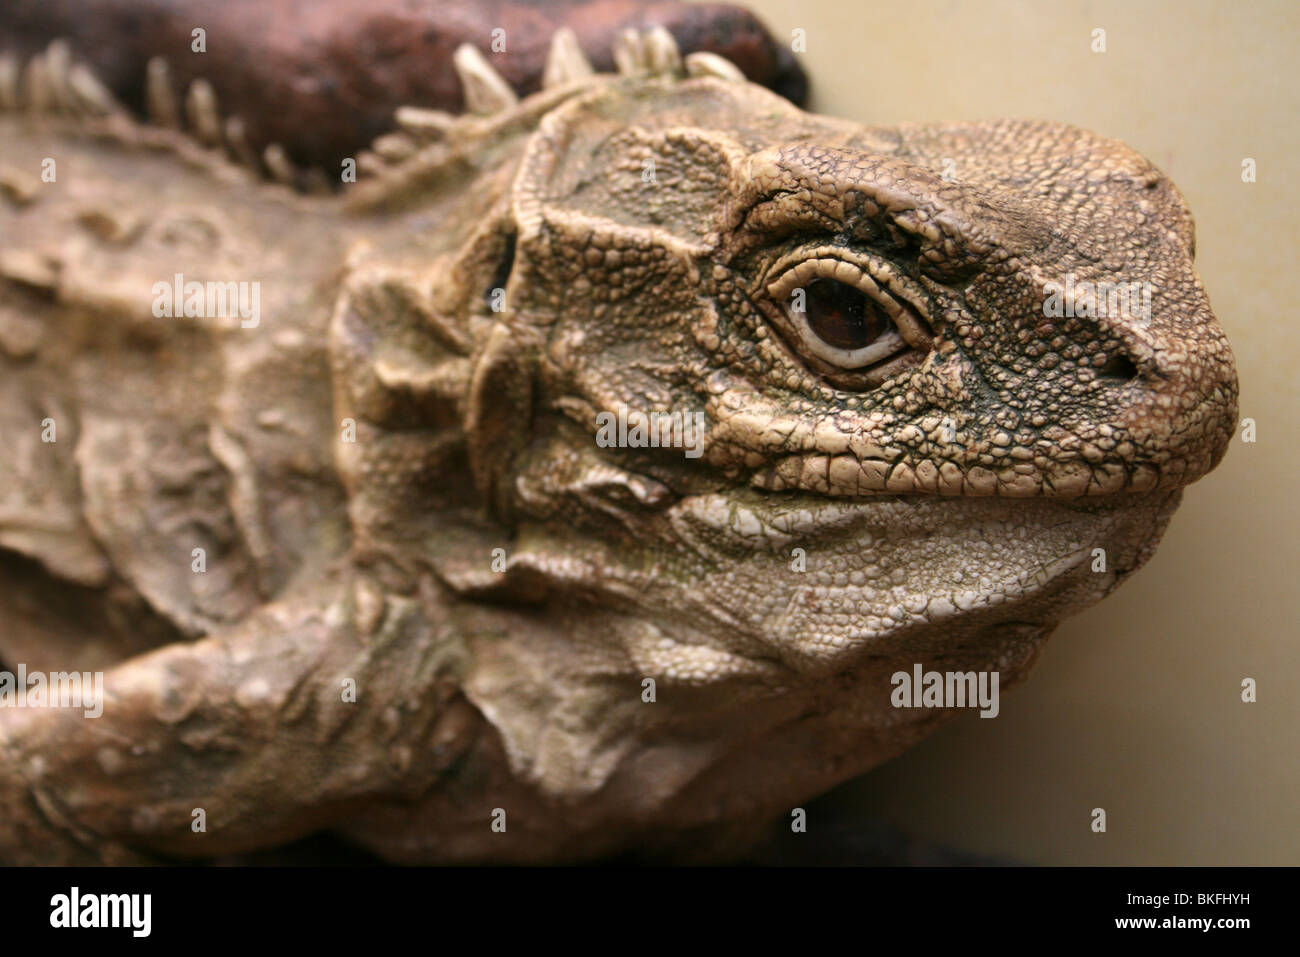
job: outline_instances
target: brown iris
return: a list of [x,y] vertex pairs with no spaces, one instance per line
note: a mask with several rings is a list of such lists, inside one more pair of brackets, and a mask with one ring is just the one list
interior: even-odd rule
[[816,279],[805,288],[805,318],[811,331],[831,347],[851,351],[869,346],[893,327],[891,320],[877,304],[853,286],[830,279]]

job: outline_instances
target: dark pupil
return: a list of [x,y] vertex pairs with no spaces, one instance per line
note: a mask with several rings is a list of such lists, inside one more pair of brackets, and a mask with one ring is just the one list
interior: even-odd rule
[[890,328],[890,320],[880,307],[856,288],[834,280],[820,279],[812,282],[805,289],[806,320],[814,333],[831,346],[848,350],[855,350],[871,345],[876,339]]

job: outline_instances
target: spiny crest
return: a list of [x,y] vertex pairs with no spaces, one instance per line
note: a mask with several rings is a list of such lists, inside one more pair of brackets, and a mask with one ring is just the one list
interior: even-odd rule
[[[462,44],[452,59],[465,94],[466,112],[460,116],[416,107],[400,107],[395,117],[399,132],[382,136],[357,157],[358,170],[372,181],[355,195],[354,202],[361,208],[389,205],[413,196],[454,171],[470,168],[485,144],[502,142],[510,132],[530,132],[544,113],[594,83],[606,81],[615,76],[597,74],[580,47],[575,33],[565,26],[553,34],[543,74],[542,90],[521,100],[480,51],[470,44]],[[671,33],[661,26],[646,31],[626,30],[615,41],[613,56],[619,76],[632,78],[708,76],[744,83],[745,76],[731,61],[710,52],[694,52],[683,58]]]
[[183,109],[177,97],[166,62],[160,58],[151,59],[146,72],[146,100],[150,123],[142,123],[124,107],[86,65],[75,61],[67,41],[54,40],[44,52],[33,56],[24,66],[11,54],[0,54],[0,112],[20,112],[38,120],[150,150],[170,150],[187,162],[223,179],[242,178],[253,182],[266,176],[296,186],[311,184],[313,178],[300,176],[296,170],[273,164],[268,156],[265,170],[253,156],[238,118],[222,121],[213,87],[205,80],[196,80],[186,93]]
[[[331,177],[322,169],[295,166],[283,144],[271,143],[259,152],[249,142],[245,121],[239,116],[222,117],[215,88],[206,79],[195,79],[180,97],[166,59],[154,56],[147,64],[145,82],[146,123],[133,116],[85,64],[76,61],[68,43],[61,38],[23,64],[12,54],[0,54],[0,112],[20,112],[149,149],[166,149],[222,178],[240,177],[255,181],[268,181],[309,193],[329,193]],[[358,177],[373,181],[355,200],[360,207],[390,203],[397,192],[439,178],[441,170],[464,164],[482,144],[513,128],[528,129],[545,112],[590,83],[600,81],[571,28],[554,32],[543,74],[543,90],[522,100],[476,47],[467,43],[457,49],[452,60],[464,93],[464,115],[405,105],[394,113],[396,130],[381,136],[355,158]],[[612,55],[621,77],[711,76],[743,82],[743,73],[727,59],[704,51],[682,57],[673,36],[662,26],[643,32],[626,30],[616,39]]]
[[66,42],[55,40],[44,53],[33,58],[21,69],[17,60],[9,54],[0,55],[0,110],[9,111],[24,109],[35,114],[60,114],[101,117],[121,111],[121,107],[87,67],[73,62],[70,49]]

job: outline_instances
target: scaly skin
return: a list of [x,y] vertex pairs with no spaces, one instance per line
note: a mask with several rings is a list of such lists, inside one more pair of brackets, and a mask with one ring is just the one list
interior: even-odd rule
[[[629,850],[704,858],[736,847],[771,817],[903,750],[952,713],[890,706],[890,675],[918,663],[944,670],[999,670],[1003,687],[1024,675],[1057,622],[1103,597],[1150,556],[1185,487],[1218,464],[1236,419],[1233,359],[1193,268],[1192,220],[1171,182],[1125,146],[1061,124],[1026,122],[873,128],[812,115],[743,80],[681,76],[662,33],[623,47],[626,75],[564,82],[490,116],[464,118],[338,197],[307,197],[264,183],[182,138],[121,116],[0,115],[0,270],[4,459],[2,660],[38,671],[110,667],[103,717],[56,709],[0,709],[0,858],[13,861],[127,861],[236,852],[331,828],[395,861],[559,861]],[[894,317],[897,349],[865,370],[843,360],[824,307],[786,308],[818,279],[852,287]],[[152,285],[179,272],[188,278],[261,281],[262,322],[153,318]],[[598,414],[625,409],[703,415],[702,453],[598,444]],[[1046,318],[1043,286],[1067,279],[1152,283],[1150,316]],[[57,183],[37,180],[43,157],[57,157]],[[39,442],[45,417],[58,422],[57,443]],[[193,548],[206,548],[207,572],[191,572]]]

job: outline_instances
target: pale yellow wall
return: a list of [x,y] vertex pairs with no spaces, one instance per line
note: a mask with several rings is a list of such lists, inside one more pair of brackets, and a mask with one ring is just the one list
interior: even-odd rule
[[[919,836],[1030,862],[1137,864],[1300,864],[1300,679],[1298,526],[1300,511],[1300,265],[1296,261],[1300,183],[1300,3],[1281,2],[1097,2],[756,0],[746,3],[781,37],[805,29],[808,49],[800,58],[814,81],[813,110],[872,123],[1018,116],[1070,122],[1125,141],[1156,161],[1183,191],[1196,217],[1199,269],[1238,359],[1242,414],[1258,422],[1258,443],[1235,442],[1220,470],[1191,488],[1156,557],[1112,597],[1059,629],[1027,684],[1004,696],[1000,718],[962,720],[895,762],[837,792],[831,801],[888,819]],[[1238,688],[1243,675],[1259,680],[1259,703],[1241,704]],[[1109,833],[1091,834],[1088,811],[1098,805],[1108,809]],[[1242,158],[1257,160],[1258,182],[1241,182]],[[1094,27],[1106,29],[1107,53],[1089,51]]]

